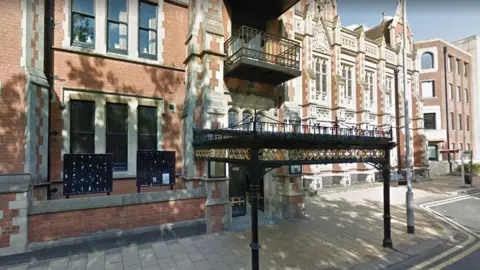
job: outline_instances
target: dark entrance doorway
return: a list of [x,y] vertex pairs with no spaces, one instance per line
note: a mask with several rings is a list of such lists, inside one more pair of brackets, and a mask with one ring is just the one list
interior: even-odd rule
[[232,204],[232,215],[233,217],[246,215],[247,211],[247,207],[246,203],[247,201],[246,197],[247,185],[247,175],[245,171],[240,167],[233,164],[229,164],[229,194],[230,200]]

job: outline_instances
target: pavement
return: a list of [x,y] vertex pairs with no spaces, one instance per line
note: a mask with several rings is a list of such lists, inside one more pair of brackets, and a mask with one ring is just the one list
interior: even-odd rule
[[[459,246],[466,250],[476,243],[472,242],[467,246],[461,245],[471,238],[470,231],[466,232],[445,221],[439,221],[437,216],[418,207],[415,213],[416,235],[406,234],[405,195],[406,188],[402,186],[391,189],[392,237],[394,249],[386,249],[381,246],[383,238],[383,191],[381,186],[371,186],[366,189],[356,189],[333,193],[320,193],[316,196],[308,197],[305,204],[306,218],[299,220],[278,220],[274,222],[264,222],[260,230],[260,249],[261,269],[383,269],[408,269]],[[29,269],[42,270],[102,270],[119,269],[123,270],[146,269],[150,270],[163,269],[251,269],[250,244],[250,228],[237,227],[235,231],[205,234],[199,226],[193,228],[187,227],[170,232],[153,232],[136,236],[114,238],[110,240],[48,250],[42,250],[16,256],[0,257],[0,269],[23,270]],[[426,203],[446,198],[450,200],[459,196],[459,192],[473,192],[473,188],[460,188],[455,179],[443,179],[414,184],[415,203]],[[476,220],[468,220],[467,216],[475,211],[473,206],[466,209],[463,222],[474,230]],[[457,212],[455,206],[439,208]],[[449,254],[455,257],[462,249],[458,248],[458,252]],[[466,259],[474,258],[475,253],[471,253]],[[439,264],[442,261],[435,261],[430,265]],[[476,199],[466,200],[476,203]],[[452,258],[444,256],[444,261]],[[452,269],[470,269],[468,268],[448,268]],[[462,263],[460,259],[454,263]]]

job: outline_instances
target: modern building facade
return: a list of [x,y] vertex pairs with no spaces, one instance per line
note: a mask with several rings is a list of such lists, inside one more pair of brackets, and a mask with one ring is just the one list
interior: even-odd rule
[[[398,146],[391,156],[392,166],[401,173],[405,170],[404,92],[409,100],[411,163],[415,176],[425,175],[428,170],[422,100],[419,90],[420,81],[410,26],[407,35],[408,63],[402,62],[402,26],[400,5],[392,18],[384,17],[378,26],[367,30],[361,25],[352,31],[342,26],[335,0],[316,1],[310,0],[253,1],[207,0],[23,0],[1,5],[10,38],[0,37],[2,53],[0,108],[0,172],[9,184],[18,175],[31,176],[34,192],[27,220],[29,231],[20,230],[17,236],[8,238],[11,247],[20,239],[32,243],[75,237],[104,230],[142,227],[202,218],[206,223],[208,232],[231,227],[231,195],[240,189],[246,190],[246,177],[238,168],[224,164],[194,161],[193,128],[227,128],[256,114],[265,122],[278,121],[294,125],[315,124],[328,127],[336,123],[345,127],[369,129],[393,129]],[[304,189],[376,180],[377,172],[367,164],[336,164],[280,168],[267,173],[262,182],[261,210],[271,217],[297,217],[303,215]],[[106,203],[104,197],[90,197],[82,207],[82,199],[65,205],[62,193],[63,156],[67,153],[113,153],[113,195],[127,197]],[[177,181],[170,192],[168,187],[149,188],[145,191],[166,194],[140,199],[130,198],[136,191],[136,150],[167,150],[177,152]],[[89,220],[107,215],[114,209],[123,214],[110,216],[109,223]],[[166,214],[159,210],[173,205],[180,205]],[[402,84],[403,76],[407,76],[408,88],[404,91]],[[402,74],[402,65],[408,65],[408,74]],[[56,220],[55,224],[43,225],[45,220]],[[80,228],[68,231],[74,221]],[[120,217],[129,217],[128,225]],[[77,216],[89,218],[76,221]],[[141,220],[134,218],[143,213]]]
[[[480,100],[480,79],[480,68],[479,64],[480,58],[480,36],[473,36],[453,42],[454,45],[470,54],[472,62],[471,63],[472,97],[472,104],[478,104]],[[480,144],[480,122],[476,119],[472,119],[476,121],[472,121],[473,137],[475,147],[478,151]],[[472,115],[476,116],[480,115],[480,106],[472,106]],[[480,162],[480,153],[477,151],[473,151],[473,158],[475,162]]]
[[[421,93],[424,106],[424,122],[425,132],[428,142],[429,161],[441,161],[454,160],[460,159],[459,151],[475,151],[474,129],[475,115],[472,108],[474,103],[473,97],[472,70],[472,58],[470,54],[454,45],[439,39],[415,41],[415,48],[417,52],[417,68],[420,72]],[[446,150],[456,150],[450,154],[441,154]]]

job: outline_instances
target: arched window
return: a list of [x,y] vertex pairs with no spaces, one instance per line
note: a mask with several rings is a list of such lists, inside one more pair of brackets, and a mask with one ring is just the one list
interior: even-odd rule
[[232,109],[230,109],[228,113],[228,124],[229,128],[231,128],[235,126],[238,122],[238,114],[236,110]]
[[245,130],[249,130],[250,128],[251,123],[250,120],[252,119],[250,119],[252,115],[250,111],[246,110],[244,110],[242,114],[243,128]]
[[426,52],[422,54],[421,59],[421,68],[422,70],[426,69],[430,69],[434,67],[434,61],[433,54],[430,52]]

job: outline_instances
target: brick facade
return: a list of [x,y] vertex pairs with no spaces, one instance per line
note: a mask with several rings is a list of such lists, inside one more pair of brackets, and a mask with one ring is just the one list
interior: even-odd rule
[[[451,149],[473,150],[475,154],[475,146],[473,132],[473,127],[476,117],[472,112],[473,96],[473,89],[471,72],[472,60],[471,55],[450,43],[437,39],[432,40],[418,41],[415,44],[419,60],[417,64],[420,74],[419,81],[427,84],[433,81],[433,89],[434,95],[427,93],[427,89],[420,88],[423,107],[425,113],[435,113],[436,129],[432,129],[426,130],[428,143],[429,147],[436,147],[437,155],[436,161],[448,160],[448,156],[440,154],[440,150]],[[429,55],[433,58],[433,67],[429,68],[423,67],[420,59]],[[446,47],[447,53],[447,61],[450,61],[450,72],[446,66],[444,50]],[[452,154],[452,160],[456,160],[460,159],[460,154]],[[457,59],[459,62],[459,75],[456,71]],[[465,76],[464,64],[467,64],[467,76]],[[459,114],[462,121],[460,131]],[[447,142],[447,131],[449,136],[448,140],[450,144],[449,146]],[[467,126],[467,116],[470,122]],[[454,117],[452,126],[452,113]],[[459,94],[457,90],[458,86],[460,90]]]
[[0,12],[5,15],[0,18],[3,28],[2,32],[3,38],[0,38],[0,47],[2,51],[0,55],[0,80],[1,84],[0,93],[0,153],[0,174],[5,173],[20,173],[24,171],[25,161],[25,132],[26,118],[25,120],[26,96],[25,90],[26,84],[26,77],[23,69],[20,65],[20,59],[22,55],[22,30],[19,26],[22,20],[22,16],[21,1],[13,0],[3,1],[0,5]]
[[28,225],[29,234],[27,239],[30,243],[77,237],[90,234],[114,230],[126,230],[135,228],[146,227],[163,224],[203,218],[205,209],[204,205],[205,199],[182,200],[166,202],[143,204],[104,208],[92,209],[85,209],[76,211],[62,212],[47,214],[33,215],[29,216]]
[[[93,101],[95,105],[93,124],[94,153],[106,153],[106,103],[127,104],[127,171],[114,171],[113,195],[135,193],[136,162],[135,154],[138,149],[138,105],[157,107],[157,150],[176,151],[178,180],[173,190],[205,191],[207,198],[175,202],[179,212],[164,216],[170,205],[166,203],[73,211],[31,216],[29,221],[30,241],[43,241],[112,229],[157,225],[166,222],[205,217],[208,231],[230,229],[232,221],[228,177],[209,177],[208,162],[193,160],[193,128],[223,128],[228,126],[228,112],[235,111],[239,117],[258,109],[266,119],[332,126],[338,119],[340,124],[353,127],[388,128],[399,130],[398,144],[401,154],[405,153],[403,124],[395,124],[396,116],[404,122],[404,116],[395,114],[395,107],[384,104],[389,95],[401,96],[402,89],[395,93],[386,93],[385,76],[393,76],[394,70],[408,64],[408,77],[411,82],[411,108],[412,165],[419,170],[425,169],[425,142],[422,123],[423,107],[418,96],[418,73],[414,66],[415,55],[410,47],[408,63],[402,63],[398,44],[402,30],[399,13],[391,20],[383,19],[378,28],[367,30],[363,27],[352,29],[342,26],[334,0],[320,7],[312,0],[302,1],[276,18],[266,20],[264,32],[300,43],[301,76],[278,86],[224,77],[225,43],[233,34],[235,11],[223,0],[157,0],[155,19],[147,23],[156,31],[157,43],[148,44],[148,49],[156,52],[146,57],[140,50],[139,1],[127,0],[126,16],[127,44],[123,54],[109,50],[106,0],[93,1],[95,32],[93,39],[79,46],[73,42],[79,36],[72,37],[72,0],[53,0],[53,7],[47,7],[44,0],[20,0],[0,5],[0,11],[7,15],[2,17],[9,39],[0,40],[2,50],[0,72],[0,153],[0,173],[29,173],[38,185],[33,197],[40,202],[46,200],[49,188],[56,188],[49,199],[62,200],[63,154],[71,152],[71,100]],[[320,187],[336,184],[348,185],[356,181],[375,181],[375,169],[365,164],[304,165],[302,175],[292,174],[287,166],[268,172],[263,180],[266,216],[294,218],[304,216],[304,184]],[[51,74],[47,74],[45,44],[45,10],[52,8],[52,58]],[[318,71],[315,64],[319,59],[326,62],[326,92],[316,96]],[[5,229],[0,235],[2,241],[18,228],[7,221],[17,213],[5,208]],[[371,101],[366,80],[366,70],[373,72],[374,95]],[[142,188],[142,192],[163,192],[169,187]],[[401,157],[392,158],[392,165],[400,168]],[[349,66],[352,78],[345,78],[344,69]],[[128,217],[130,223],[126,223],[119,217]],[[109,221],[103,221],[104,216],[113,216]]]

